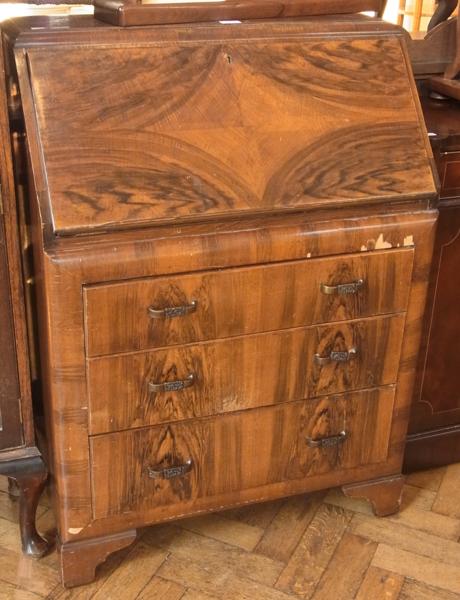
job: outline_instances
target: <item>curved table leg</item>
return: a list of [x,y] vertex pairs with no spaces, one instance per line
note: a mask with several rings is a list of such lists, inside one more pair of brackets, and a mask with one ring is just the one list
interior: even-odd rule
[[27,555],[38,557],[42,556],[49,550],[49,544],[45,539],[41,537],[37,531],[35,522],[37,506],[47,478],[47,470],[41,457],[37,456],[33,457],[12,461],[4,465],[0,465],[0,471],[6,474],[10,479],[15,481],[19,490],[19,521],[22,546],[23,552]]

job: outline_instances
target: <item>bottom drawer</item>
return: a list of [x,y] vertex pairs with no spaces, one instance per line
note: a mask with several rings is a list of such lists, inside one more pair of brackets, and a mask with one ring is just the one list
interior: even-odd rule
[[314,400],[294,402],[279,406],[256,409],[222,416],[91,437],[94,518],[101,518],[121,513],[150,511],[168,505],[168,512],[182,514],[192,511],[194,502],[204,498],[344,469],[384,462],[387,458],[395,388],[389,387],[327,397]]

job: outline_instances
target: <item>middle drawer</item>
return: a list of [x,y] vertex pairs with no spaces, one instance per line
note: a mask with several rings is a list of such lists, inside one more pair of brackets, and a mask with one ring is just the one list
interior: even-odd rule
[[213,415],[347,391],[396,383],[405,319],[404,313],[383,317],[286,330],[262,334],[166,348],[149,352],[142,352],[88,360],[89,412],[90,435],[156,424]]

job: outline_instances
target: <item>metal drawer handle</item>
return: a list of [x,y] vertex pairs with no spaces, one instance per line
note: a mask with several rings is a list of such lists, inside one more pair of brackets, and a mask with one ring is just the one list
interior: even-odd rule
[[181,317],[191,313],[195,312],[197,308],[197,301],[193,301],[187,305],[173,307],[169,307],[162,309],[157,309],[152,306],[148,307],[148,313],[150,318],[157,319],[165,319],[170,318]]
[[325,365],[334,362],[341,363],[348,362],[353,359],[357,357],[358,352],[356,348],[352,348],[347,351],[335,351],[331,352],[329,356],[323,357],[318,354],[314,354],[314,360],[317,365]]
[[165,468],[151,467],[148,468],[148,474],[149,478],[156,479],[163,479],[167,480],[183,476],[190,472],[193,466],[193,462],[190,458],[185,464]]
[[316,438],[306,437],[306,441],[308,446],[312,448],[326,448],[336,446],[343,443],[348,437],[348,432],[342,431],[337,435],[326,437],[320,438]]
[[150,392],[163,392],[180,391],[184,389],[192,386],[195,382],[195,374],[191,374],[184,380],[178,380],[167,382],[163,382],[159,383],[149,382],[148,386]]
[[364,285],[364,279],[359,279],[359,280],[352,282],[336,285],[328,285],[321,282],[320,288],[322,293],[328,295],[340,295],[357,294]]

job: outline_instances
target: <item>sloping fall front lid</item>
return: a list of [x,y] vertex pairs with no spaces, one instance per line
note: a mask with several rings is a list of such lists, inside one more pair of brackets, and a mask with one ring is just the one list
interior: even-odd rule
[[52,43],[41,34],[42,43],[17,44],[16,53],[29,140],[36,187],[43,205],[40,213],[58,235],[152,224],[303,210],[331,206],[397,202],[407,199],[434,197],[436,191],[428,145],[403,47],[403,37],[396,31],[363,31],[345,19],[333,34],[321,32],[314,20],[227,25],[140,28],[127,31],[111,28],[102,35],[68,35],[63,31]]

